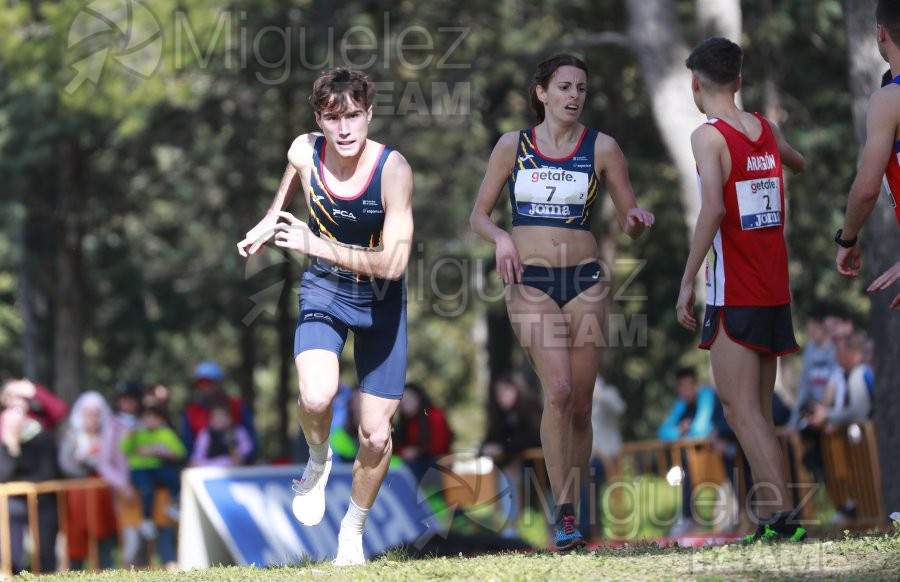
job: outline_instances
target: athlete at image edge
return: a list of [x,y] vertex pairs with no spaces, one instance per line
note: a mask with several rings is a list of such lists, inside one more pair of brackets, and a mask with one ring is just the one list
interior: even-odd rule
[[[590,421],[593,389],[599,363],[598,345],[558,349],[540,340],[531,344],[515,321],[517,315],[538,315],[537,337],[553,327],[553,318],[598,316],[599,291],[588,289],[599,281],[595,275],[585,282],[585,290],[571,298],[552,294],[566,289],[551,288],[532,293],[524,291],[524,286],[537,287],[529,278],[526,268],[534,265],[562,275],[572,271],[596,269],[599,253],[595,237],[589,232],[589,213],[578,227],[572,223],[570,214],[561,219],[536,202],[532,206],[547,216],[535,220],[521,216],[514,201],[518,185],[512,175],[518,160],[522,172],[526,162],[533,165],[528,171],[548,174],[574,159],[585,145],[592,170],[586,182],[593,183],[604,177],[616,208],[618,222],[631,238],[636,238],[654,223],[653,214],[636,206],[624,156],[614,138],[586,128],[577,121],[586,101],[587,65],[570,55],[556,55],[540,64],[531,91],[532,105],[539,122],[532,130],[505,133],[494,148],[470,218],[471,228],[487,241],[495,243],[497,272],[507,287],[507,305],[514,328],[539,377],[546,397],[541,433],[557,514],[556,548],[564,551],[585,543],[574,521],[575,490],[567,479],[576,470],[584,480],[590,451]],[[507,181],[513,206],[514,226],[510,234],[492,222],[491,214]],[[569,336],[576,337],[580,319],[571,324]],[[519,158],[519,146],[526,142],[530,145],[523,158]],[[566,286],[563,278],[550,285]],[[596,136],[592,144],[587,141],[587,135]]]
[[[884,183],[888,195],[900,226],[900,136],[900,43],[900,3],[886,0],[879,0],[876,10],[876,26],[875,37],[880,54],[890,65],[889,77],[880,89],[873,93],[867,107],[867,124],[866,141],[861,153],[857,175],[850,189],[846,213],[840,237],[847,241],[855,240],[874,209]],[[861,251],[859,243],[846,248],[842,247],[837,250],[836,262],[837,270],[841,275],[852,277],[858,276],[861,263]],[[871,293],[888,289],[900,278],[900,260],[874,280],[866,290]],[[900,311],[900,292],[889,303],[891,310]]]
[[[357,305],[344,295],[358,293],[368,300],[369,309],[377,309],[382,302],[370,300],[377,288],[375,279],[390,282],[387,286],[399,325],[389,357],[402,356],[402,366],[376,362],[366,373],[382,381],[389,375],[399,382],[397,394],[386,395],[361,384],[360,448],[354,464],[350,506],[341,524],[335,566],[355,565],[366,562],[361,543],[364,523],[386,473],[391,449],[390,420],[398,405],[405,377],[406,342],[405,329],[405,273],[413,231],[411,206],[412,173],[405,159],[398,153],[368,139],[368,124],[372,116],[373,86],[364,74],[346,69],[324,71],[314,89],[313,103],[321,133],[298,136],[288,153],[289,164],[269,212],[237,246],[243,257],[258,251],[274,234],[276,246],[309,255],[313,259],[302,283],[301,304],[329,293],[318,286],[346,290],[325,305],[346,310]],[[325,503],[325,487],[331,462],[328,440],[332,402],[338,387],[338,358],[348,329],[357,329],[337,316],[305,322],[302,314],[297,326],[340,326],[345,335],[333,346],[314,348],[303,345],[325,328],[316,328],[312,334],[297,333],[295,352],[301,390],[298,402],[303,429],[310,444],[311,459],[301,481],[295,481],[294,515],[302,523],[313,526],[323,518]],[[319,219],[331,219],[315,215],[311,207],[313,173],[318,189],[337,203],[359,199],[383,206],[385,219],[370,248],[352,247],[316,235],[323,230]],[[284,209],[299,189],[310,193],[306,207],[319,226],[316,233]],[[324,102],[316,101],[316,89],[327,76],[333,84],[322,83],[330,92]],[[369,191],[382,183],[387,185],[376,196]],[[353,91],[354,84],[371,90]],[[366,351],[366,346],[356,345],[357,353]],[[313,159],[322,161],[314,169]]]

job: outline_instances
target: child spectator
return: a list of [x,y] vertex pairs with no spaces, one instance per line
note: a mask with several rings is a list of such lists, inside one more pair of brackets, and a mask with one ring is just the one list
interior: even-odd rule
[[156,487],[164,487],[170,491],[174,503],[169,512],[173,519],[177,513],[177,504],[180,491],[180,468],[177,464],[184,459],[186,452],[185,448],[175,431],[167,425],[165,411],[157,407],[148,407],[143,412],[141,425],[122,440],[121,446],[128,459],[132,483],[140,495],[144,521],[140,527],[141,534],[147,539],[155,539],[157,532],[152,517],[154,497]]
[[241,465],[253,450],[253,444],[250,436],[243,426],[235,426],[232,421],[231,410],[229,404],[222,403],[212,406],[210,415],[209,426],[201,430],[197,438],[191,461],[191,466],[204,466],[229,467]]

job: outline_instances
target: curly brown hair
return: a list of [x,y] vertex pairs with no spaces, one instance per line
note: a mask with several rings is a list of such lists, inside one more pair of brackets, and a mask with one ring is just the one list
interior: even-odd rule
[[364,110],[368,110],[374,102],[376,92],[374,84],[365,73],[354,69],[339,67],[325,70],[314,83],[312,94],[309,99],[310,103],[317,114],[346,111],[354,104],[362,106]]

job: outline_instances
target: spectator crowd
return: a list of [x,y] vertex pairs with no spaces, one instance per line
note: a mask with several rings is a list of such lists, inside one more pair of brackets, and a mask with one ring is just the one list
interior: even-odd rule
[[[195,396],[185,407],[177,424],[172,421],[167,388],[161,385],[146,387],[135,381],[119,381],[109,400],[96,391],[83,392],[71,407],[40,384],[25,380],[6,381],[0,393],[0,482],[41,482],[64,478],[100,477],[109,484],[109,489],[85,488],[65,491],[66,549],[70,569],[85,569],[90,552],[89,539],[97,542],[97,562],[93,567],[103,569],[113,567],[117,551],[121,567],[146,567],[155,560],[148,550],[154,549],[160,564],[170,569],[176,567],[176,528],[179,517],[180,471],[187,466],[237,466],[252,463],[257,455],[258,441],[250,409],[239,398],[227,395],[223,389],[224,371],[216,362],[203,362],[195,368]],[[56,539],[60,529],[57,496],[52,493],[38,495],[37,518],[40,554],[31,558],[32,570],[36,565],[44,573],[57,571]],[[19,572],[28,567],[24,538],[29,524],[26,497],[10,496],[10,539],[13,572]]]
[[[173,418],[166,386],[144,386],[134,381],[119,381],[109,398],[95,391],[84,392],[70,407],[42,385],[26,380],[7,381],[0,392],[0,482],[39,482],[63,478],[100,477],[109,484],[109,489],[73,489],[65,492],[66,550],[70,569],[148,566],[155,558],[147,551],[152,548],[160,564],[175,568],[181,472],[184,467],[235,467],[258,462],[259,442],[250,406],[223,390],[224,372],[219,364],[207,360],[195,367],[192,399]],[[795,394],[776,390],[772,414],[776,426],[801,437],[803,465],[820,483],[826,482],[820,437],[868,419],[873,407],[872,345],[839,307],[817,304],[806,317],[806,339]],[[495,378],[488,391],[486,431],[476,454],[491,458],[510,493],[501,499],[513,534],[522,506],[523,473],[534,466],[523,452],[540,447],[542,402],[521,373],[504,373]],[[684,366],[673,373],[675,398],[657,432],[658,440],[709,439],[734,487],[740,450],[712,385],[703,384],[696,369]],[[393,445],[396,465],[405,464],[421,485],[437,476],[441,459],[452,452],[454,436],[446,413],[420,384],[407,384],[394,424]],[[594,537],[602,536],[602,485],[614,471],[623,443],[619,422],[626,405],[617,388],[597,378],[592,407],[592,451],[579,499],[579,520]],[[351,463],[358,447],[358,391],[342,384],[334,404],[332,443],[336,458]],[[58,569],[55,547],[60,525],[56,494],[38,496],[39,555],[29,557],[45,573]],[[29,566],[23,541],[29,522],[25,497],[9,497],[9,514],[13,569],[17,572]],[[672,536],[696,527],[691,501],[692,477],[687,459],[682,459],[684,496]],[[836,520],[854,518],[854,499],[835,500]],[[292,460],[304,462],[307,449],[300,435]],[[96,563],[88,564],[90,539],[97,540]]]

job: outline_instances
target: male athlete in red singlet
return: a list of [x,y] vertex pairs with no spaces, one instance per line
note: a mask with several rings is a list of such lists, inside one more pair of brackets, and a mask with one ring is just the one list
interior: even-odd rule
[[[871,96],[867,112],[867,135],[856,178],[851,189],[843,228],[835,235],[835,241],[840,247],[836,259],[837,269],[842,275],[854,277],[858,275],[860,264],[860,250],[856,237],[874,208],[883,184],[900,226],[900,136],[900,43],[900,0],[879,0],[876,11],[876,37],[881,54],[890,64],[892,80]],[[900,260],[880,276],[869,286],[868,291],[872,292],[886,289],[900,278]],[[893,310],[900,311],[900,293],[889,304]]]
[[710,350],[713,373],[727,421],[733,429],[750,464],[759,505],[759,529],[747,539],[801,540],[806,532],[792,519],[790,499],[786,488],[781,451],[774,433],[772,402],[778,357],[798,350],[791,322],[787,253],[784,238],[785,211],[782,163],[793,171],[803,171],[806,160],[786,142],[777,129],[761,116],[741,111],[733,98],[741,86],[742,49],[725,38],[711,38],[696,47],[685,64],[691,69],[694,101],[709,120],[692,134],[692,146],[698,170],[702,204],[681,285],[676,311],[679,323],[693,332],[697,325],[694,315],[694,280],[707,253],[707,305],[703,325],[701,346]]

